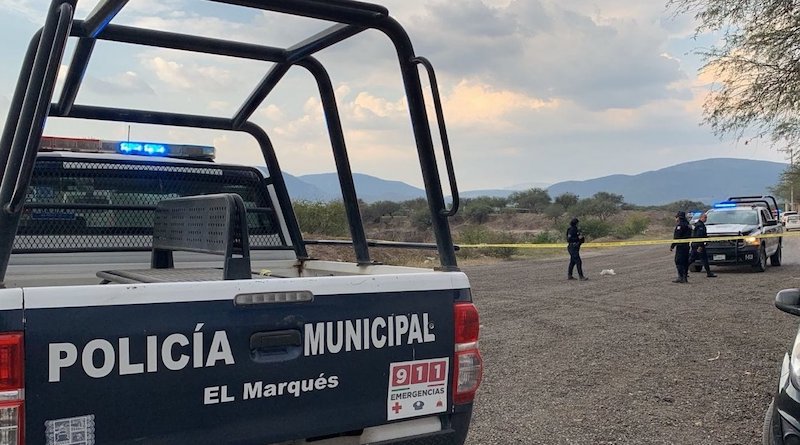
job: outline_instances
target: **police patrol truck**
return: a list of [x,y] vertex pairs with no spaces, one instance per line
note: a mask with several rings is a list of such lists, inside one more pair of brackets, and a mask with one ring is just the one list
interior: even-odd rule
[[[112,19],[126,5],[124,0],[102,0],[85,20],[74,20],[75,0],[51,0],[44,27],[31,40],[0,142],[3,176],[0,197],[0,445],[179,444],[463,444],[483,369],[478,344],[479,321],[466,276],[458,269],[448,221],[458,208],[458,197],[434,73],[428,60],[415,55],[405,30],[381,6],[347,0],[218,1],[224,3],[316,19],[329,27],[291,47],[283,48],[116,25]],[[314,53],[369,29],[379,30],[389,38],[397,54],[430,209],[436,244],[388,243],[395,247],[435,248],[441,264],[435,270],[381,265],[370,258],[370,248],[381,243],[366,240],[331,80]],[[270,62],[273,66],[234,117],[225,118],[75,104],[77,92],[95,47],[106,40]],[[329,262],[309,256],[275,154],[267,133],[248,119],[288,70],[308,70],[321,97],[350,229],[355,262]],[[214,147],[143,141],[119,141],[42,137],[47,116],[238,131],[255,138],[268,169],[216,163]],[[446,208],[418,70],[421,65],[428,73],[454,203]],[[53,95],[56,76],[69,38],[77,40],[60,96]]]
[[[782,236],[784,228],[777,220],[778,207],[775,198],[771,196],[738,196],[714,205],[707,213],[706,227],[709,238],[706,248],[710,265],[750,265],[754,271],[761,272],[766,270],[768,258],[772,266],[780,266],[782,257]],[[737,239],[714,241],[714,237],[740,237]],[[694,272],[700,272],[702,265],[696,263],[693,267]]]

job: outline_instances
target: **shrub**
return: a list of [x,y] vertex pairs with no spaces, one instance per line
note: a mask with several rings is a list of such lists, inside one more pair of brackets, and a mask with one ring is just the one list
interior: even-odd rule
[[[516,242],[513,236],[506,232],[493,231],[483,226],[477,225],[463,227],[457,238],[457,243],[462,244],[511,244]],[[475,253],[495,257],[507,259],[517,252],[517,248],[511,247],[487,247],[485,248],[467,248],[460,251],[463,256],[469,256]]]
[[469,221],[478,224],[482,224],[488,221],[490,215],[493,211],[493,207],[487,204],[483,203],[479,203],[475,204],[469,203],[466,207],[464,211],[464,217]]
[[580,229],[587,239],[592,239],[601,238],[609,235],[612,231],[612,225],[609,223],[600,219],[589,218],[584,221],[581,221],[579,225]]
[[563,238],[559,236],[556,232],[550,231],[544,231],[535,235],[530,241],[531,243],[536,244],[546,244],[557,243],[563,241]]
[[646,216],[640,215],[632,215],[627,218],[625,222],[615,230],[615,236],[623,239],[632,237],[638,235],[643,234],[649,224],[649,220]]
[[414,228],[418,230],[430,230],[432,224],[432,220],[430,212],[427,208],[424,209],[414,210],[411,216],[411,222]]
[[343,203],[340,201],[324,202],[296,201],[293,206],[299,225],[302,231],[307,234],[311,233],[321,235],[340,237],[349,236],[349,228]]

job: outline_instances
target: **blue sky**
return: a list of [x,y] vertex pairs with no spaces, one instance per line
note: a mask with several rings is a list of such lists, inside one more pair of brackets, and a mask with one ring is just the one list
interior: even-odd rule
[[[745,143],[713,137],[708,127],[700,126],[702,103],[713,79],[696,73],[701,63],[692,50],[713,41],[711,35],[695,38],[690,17],[673,17],[661,2],[634,0],[389,0],[380,2],[407,28],[418,54],[428,57],[436,67],[461,190],[509,187],[516,184],[547,183],[622,173],[633,174],[682,162],[715,157],[731,157],[783,161],[785,157],[766,142]],[[271,64],[108,43],[98,44],[77,103],[230,116],[269,69]],[[421,179],[397,66],[386,37],[369,30],[343,46],[325,50],[317,56],[328,65],[336,91],[354,171],[421,186]],[[326,23],[195,0],[131,0],[116,23],[286,47],[325,27]],[[318,97],[310,75],[295,68],[252,118],[270,133],[284,171],[297,175],[335,170]],[[28,39],[43,22],[46,0],[0,0],[0,37],[5,44],[0,49],[0,119],[4,119]],[[230,133],[132,125],[131,139],[216,145],[221,162],[263,164],[256,144],[247,137]],[[45,134],[124,140],[127,125],[50,119]],[[83,18],[94,6],[96,0],[78,0],[78,18]]]

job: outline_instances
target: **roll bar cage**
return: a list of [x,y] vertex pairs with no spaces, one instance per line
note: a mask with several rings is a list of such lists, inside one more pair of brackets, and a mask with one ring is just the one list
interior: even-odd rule
[[737,203],[738,204],[764,204],[767,209],[770,213],[770,216],[774,214],[776,219],[780,216],[780,210],[776,200],[772,195],[764,195],[762,196],[739,196],[729,197],[728,201]]
[[[458,270],[453,243],[447,218],[457,212],[459,199],[435,75],[429,61],[415,54],[408,34],[383,6],[351,0],[206,0],[218,3],[247,7],[334,22],[332,26],[289,47],[284,48],[111,24],[129,0],[101,0],[84,21],[73,18],[77,0],[51,0],[44,25],[32,38],[24,59],[3,132],[0,136],[0,171],[4,172],[0,186],[0,282],[4,279],[46,119],[50,116],[59,117],[189,127],[248,133],[258,142],[274,185],[297,258],[302,261],[308,259],[305,243],[296,220],[278,161],[268,134],[249,119],[291,67],[298,66],[308,71],[315,79],[322,103],[356,258],[360,265],[372,264],[360,212],[339,114],[330,77],[326,69],[313,54],[369,29],[381,31],[390,39],[396,50],[406,96],[442,270]],[[271,62],[275,63],[231,118],[75,104],[94,46],[100,40]],[[418,70],[419,63],[426,68],[430,81],[453,201],[450,209],[446,208]],[[64,55],[68,37],[78,38],[58,101],[53,101],[56,77]]]

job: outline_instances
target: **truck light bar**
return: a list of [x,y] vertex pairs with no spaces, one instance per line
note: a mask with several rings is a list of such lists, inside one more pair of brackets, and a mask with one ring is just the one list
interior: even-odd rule
[[737,207],[737,203],[728,201],[724,201],[726,202],[722,202],[714,204],[714,208],[720,209],[721,208],[733,208]]
[[41,140],[40,152],[62,151],[84,153],[109,153],[155,157],[168,157],[194,160],[213,161],[215,157],[215,148],[211,146],[204,146],[177,144],[170,144],[146,142],[114,141],[95,139],[90,139],[55,137],[44,136]]

